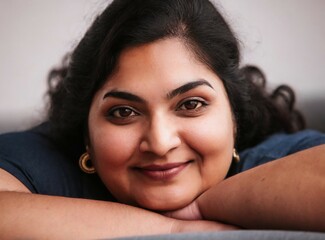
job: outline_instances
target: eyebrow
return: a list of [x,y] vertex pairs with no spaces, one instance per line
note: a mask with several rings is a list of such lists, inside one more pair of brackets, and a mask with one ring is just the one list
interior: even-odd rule
[[200,86],[205,85],[213,89],[214,89],[211,84],[207,81],[203,79],[201,79],[199,80],[187,83],[179,87],[167,94],[168,99],[174,98],[175,96],[180,95],[191,90]]
[[[200,86],[204,85],[214,89],[210,83],[203,79],[187,83],[173,90],[167,94],[167,98],[170,99],[189,91]],[[115,90],[111,90],[104,95],[103,99],[110,97],[122,99],[141,103],[145,103],[146,101],[140,97],[131,93],[123,91]]]
[[136,95],[133,94],[128,92],[121,91],[115,90],[113,90],[106,93],[103,98],[104,99],[108,97],[110,97],[122,99],[126,100],[131,101],[142,103],[146,102],[145,101],[145,100]]

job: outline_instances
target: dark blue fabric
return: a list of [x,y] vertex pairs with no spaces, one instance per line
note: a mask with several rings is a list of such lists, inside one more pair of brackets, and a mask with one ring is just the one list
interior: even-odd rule
[[[90,175],[83,173],[79,168],[78,163],[78,159],[69,159],[51,140],[48,136],[47,125],[43,125],[27,131],[0,135],[0,167],[10,173],[22,182],[31,192],[50,195],[96,199],[115,201],[96,174]],[[325,143],[325,134],[315,131],[307,130],[293,134],[277,134],[273,135],[257,146],[246,150],[240,153],[241,161],[239,167],[239,171],[243,171],[267,162],[313,146]]]
[[241,172],[257,166],[280,158],[294,153],[318,145],[325,144],[325,134],[323,133],[312,130],[305,130],[292,134],[280,133],[272,135],[264,141],[256,146],[252,148],[247,149],[243,151],[239,154],[241,160],[239,168],[239,172]]
[[4,169],[21,181],[31,192],[36,193],[51,195],[96,199],[100,199],[113,200],[109,193],[101,182],[96,174],[92,175],[83,173],[79,168],[77,159],[73,161],[65,156],[55,145],[48,136],[47,129],[47,125],[45,124],[28,131],[0,135],[0,168]]

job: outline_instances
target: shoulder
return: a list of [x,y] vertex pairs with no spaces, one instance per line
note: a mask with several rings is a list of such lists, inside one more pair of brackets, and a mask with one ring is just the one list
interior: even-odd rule
[[282,133],[278,133],[270,136],[265,140],[256,146],[245,150],[240,153],[241,161],[240,172],[262,164],[294,153],[299,151],[313,147],[318,145],[325,144],[325,134],[314,130],[304,130],[294,133],[290,134]]
[[[79,169],[77,163],[78,159],[69,159],[51,140],[48,133],[48,128],[47,124],[43,124],[27,131],[10,133],[0,135],[0,167],[7,171],[23,183],[31,192],[36,193],[73,197],[98,198],[104,198],[101,196],[107,194],[98,177],[84,174]],[[93,192],[92,188],[98,190],[98,194]]]

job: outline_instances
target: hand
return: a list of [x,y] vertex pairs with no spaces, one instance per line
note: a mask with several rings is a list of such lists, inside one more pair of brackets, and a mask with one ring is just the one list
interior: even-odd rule
[[166,212],[162,213],[164,215],[168,217],[169,217],[182,220],[202,220],[203,218],[200,212],[199,206],[198,205],[196,201],[193,201],[192,203],[183,208],[173,211]]
[[201,220],[203,219],[199,209],[198,204],[195,200],[191,204],[181,209],[173,211],[163,213],[165,216],[177,219],[174,223],[172,229],[172,233],[183,232],[191,232],[210,231],[214,231],[233,230],[240,229],[237,227],[217,222],[211,221]]
[[210,221],[201,220],[193,221],[175,220],[174,224],[172,226],[171,233],[192,232],[199,232],[216,231],[233,230],[237,230],[240,229],[234,226],[220,223],[216,222]]

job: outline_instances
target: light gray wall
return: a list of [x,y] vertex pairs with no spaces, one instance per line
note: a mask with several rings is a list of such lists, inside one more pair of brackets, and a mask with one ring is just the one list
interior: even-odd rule
[[[43,119],[45,106],[46,78],[49,69],[59,63],[61,58],[65,53],[73,48],[95,16],[109,1],[96,0],[0,0],[0,132],[23,129]],[[324,60],[325,56],[325,46],[324,42],[325,34],[325,0],[215,0],[216,4],[222,9],[239,37],[243,54],[242,64],[256,64],[263,69],[269,80],[269,87],[284,83],[294,86],[298,97],[298,104],[304,106],[315,99],[323,99],[325,84],[324,78],[325,70]]]

